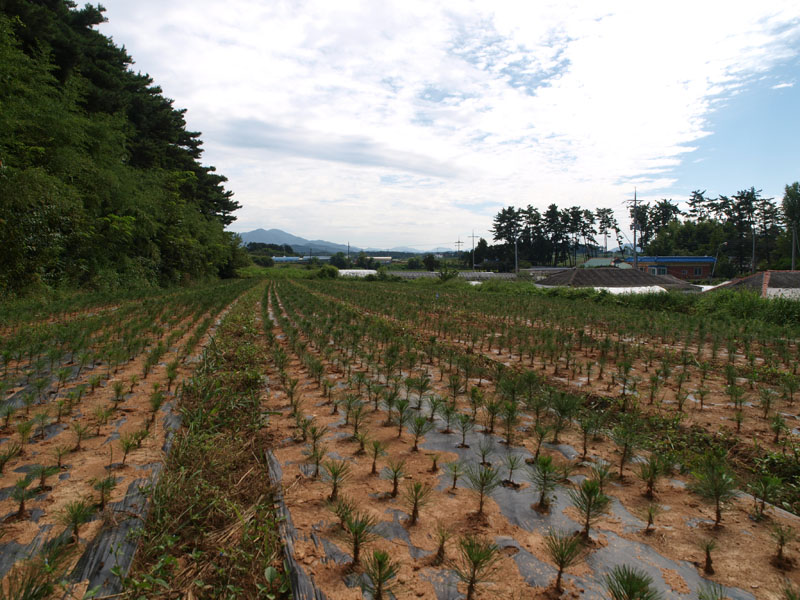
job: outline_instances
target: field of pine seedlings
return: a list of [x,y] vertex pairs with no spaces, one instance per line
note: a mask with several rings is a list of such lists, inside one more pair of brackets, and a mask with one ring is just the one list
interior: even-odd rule
[[137,542],[125,534],[140,522],[145,501],[140,489],[147,487],[162,467],[167,433],[179,423],[173,404],[182,379],[190,373],[222,314],[252,282],[238,281],[179,290],[151,291],[134,295],[105,297],[97,295],[40,304],[21,304],[4,307],[0,321],[0,388],[2,400],[0,411],[0,576],[4,577],[0,598],[45,598],[68,573],[58,595],[69,589],[69,597],[84,598],[90,578],[99,581],[111,577],[116,565],[112,556],[131,554]]
[[609,307],[586,300],[517,295],[404,284],[306,280],[276,282],[267,289],[268,320],[272,320],[269,407],[285,416],[273,420],[284,500],[292,519],[294,556],[328,598],[386,597],[389,589],[399,598],[518,598],[566,596],[594,598],[657,597],[629,594],[637,586],[667,598],[795,598],[800,580],[796,569],[800,498],[800,447],[797,394],[798,332],[776,326]]
[[[21,307],[3,315],[3,405],[0,566],[5,579],[2,597],[32,571],[52,587],[68,571],[68,597],[193,598],[564,598],[765,599],[795,600],[800,592],[800,414],[798,331],[761,322],[704,317],[609,305],[583,299],[405,283],[305,279],[237,282],[78,305]],[[120,532],[132,498],[149,506],[147,521],[115,539],[128,560],[93,567],[85,558],[107,532]]]

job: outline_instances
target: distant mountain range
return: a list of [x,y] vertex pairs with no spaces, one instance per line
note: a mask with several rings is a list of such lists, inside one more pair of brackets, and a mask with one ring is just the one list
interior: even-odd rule
[[[255,230],[239,234],[244,244],[252,243],[250,242],[282,245],[287,244],[291,246],[294,252],[302,254],[334,254],[338,252],[347,252],[349,246],[323,240],[308,240],[278,229],[271,229],[267,230],[260,228]],[[349,249],[351,254],[363,251],[369,253],[386,252],[418,254],[428,252],[440,253],[454,251],[449,248],[437,248],[429,250],[421,250],[408,247],[378,248],[362,248],[351,245]]]

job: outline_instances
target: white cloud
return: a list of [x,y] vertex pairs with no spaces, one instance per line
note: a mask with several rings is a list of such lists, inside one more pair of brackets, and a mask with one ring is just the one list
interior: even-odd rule
[[242,206],[235,228],[276,227],[307,237],[389,246],[429,241],[432,245],[489,227],[496,210],[507,204],[610,206],[618,209],[635,181],[645,196],[673,184],[671,172],[709,131],[707,117],[721,101],[798,52],[799,19],[793,3],[670,2],[660,5],[638,2],[587,3],[494,1],[325,2],[321,0],[219,3],[208,0],[138,1],[106,0],[108,23],[101,29],[127,47],[141,70],[149,72],[178,106],[188,107],[189,128],[204,131],[206,159],[226,175]]
[[779,89],[790,88],[794,87],[794,82],[783,82],[778,84],[771,86],[771,89]]

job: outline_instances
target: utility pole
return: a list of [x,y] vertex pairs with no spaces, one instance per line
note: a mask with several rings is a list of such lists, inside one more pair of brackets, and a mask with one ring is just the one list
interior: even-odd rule
[[[632,224],[633,234],[633,254],[634,258],[633,267],[638,270],[638,262],[637,239],[637,219],[638,213],[637,209],[638,205],[637,188],[635,187],[634,197],[633,202],[633,220]],[[626,200],[626,202],[630,202],[630,200]],[[623,257],[624,255],[624,249],[623,251]]]
[[349,263],[350,257],[350,245],[348,240],[347,245],[347,259]]
[[634,239],[633,243],[634,259],[634,269],[638,269],[638,261],[637,238],[637,232],[638,218],[637,205],[638,207],[637,198],[637,190],[635,186],[634,205],[634,219],[633,224],[634,226],[633,231]]
[[458,255],[460,255],[460,249],[464,242],[460,241],[460,235],[458,239],[454,244],[456,247],[457,256]]
[[474,254],[475,248],[475,241],[476,237],[480,237],[474,235],[474,229],[472,230],[472,234],[470,237],[472,240],[472,269],[474,272],[475,268],[475,258]]

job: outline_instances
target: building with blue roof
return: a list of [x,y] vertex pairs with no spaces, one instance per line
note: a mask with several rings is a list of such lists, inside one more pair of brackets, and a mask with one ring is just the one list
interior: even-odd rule
[[[711,256],[638,256],[638,266],[639,270],[655,275],[671,275],[683,280],[697,280],[710,278],[716,259]],[[625,262],[632,265],[634,261],[633,257],[625,258]]]

